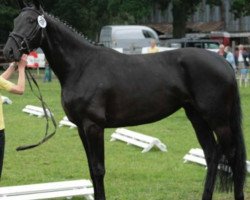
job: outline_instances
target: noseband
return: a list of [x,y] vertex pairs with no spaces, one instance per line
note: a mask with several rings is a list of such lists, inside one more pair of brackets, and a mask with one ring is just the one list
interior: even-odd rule
[[[9,37],[13,39],[19,48],[18,50],[21,52],[31,53],[30,52],[35,48],[31,48],[29,42],[33,40],[39,31],[41,30],[43,34],[43,28],[39,26],[39,24],[37,24],[37,26],[33,29],[29,35],[30,36],[25,36],[21,34],[14,32],[14,31],[9,34]],[[28,10],[32,11],[38,14],[39,15],[44,15],[41,12],[30,7],[29,7],[22,9],[22,12]],[[21,39],[21,43],[19,46],[18,39],[18,38]],[[42,42],[42,36],[40,40],[40,46]]]

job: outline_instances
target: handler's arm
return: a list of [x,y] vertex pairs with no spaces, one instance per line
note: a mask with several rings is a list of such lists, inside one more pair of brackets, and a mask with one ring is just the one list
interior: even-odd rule
[[1,75],[4,79],[8,80],[14,72],[16,70],[15,67],[17,64],[16,62],[12,62],[12,64],[11,62],[9,66]]
[[18,64],[18,71],[19,73],[18,80],[17,84],[12,86],[10,90],[11,93],[20,94],[20,95],[24,93],[25,89],[25,68],[27,64],[27,55],[24,54]]

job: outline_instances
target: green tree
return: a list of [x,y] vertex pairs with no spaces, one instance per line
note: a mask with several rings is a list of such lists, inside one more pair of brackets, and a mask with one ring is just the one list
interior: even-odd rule
[[86,27],[86,23],[90,23],[88,21],[90,15],[91,15],[87,8],[86,9],[86,5],[88,2],[80,0],[58,0],[54,7],[54,8],[52,11],[54,15],[59,17],[61,20],[65,20],[69,24],[76,28],[77,30],[81,30],[82,31]]
[[108,1],[106,0],[58,0],[53,2],[49,0],[44,1],[45,6],[45,10],[53,14],[66,22],[79,31],[83,33],[87,36],[92,39],[96,39],[96,36],[100,29],[100,27],[107,23],[108,19],[107,9],[107,5]]
[[[107,10],[108,0],[57,0],[53,1],[49,0],[43,0],[44,9],[45,11],[54,15],[60,19],[65,21],[79,31],[82,32],[90,38],[95,39],[96,35],[99,31],[102,26],[108,23],[108,14]],[[13,21],[15,17],[19,14],[19,9],[16,0],[0,0],[0,42],[6,42],[9,33],[13,27]]]
[[239,18],[243,16],[247,16],[250,15],[250,0],[234,0],[232,5],[231,10],[234,14],[236,18]]
[[125,0],[127,1],[121,0],[109,0],[108,2],[109,22],[112,24],[135,24],[139,23],[142,19],[150,14],[150,11],[152,7],[152,2],[148,0],[139,0],[141,1],[135,0]]
[[12,30],[13,26],[13,19],[18,15],[18,11],[15,0],[0,0],[0,43],[5,43],[6,39],[7,40],[9,32]]

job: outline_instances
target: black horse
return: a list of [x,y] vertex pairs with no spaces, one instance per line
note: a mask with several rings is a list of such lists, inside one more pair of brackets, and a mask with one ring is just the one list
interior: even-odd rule
[[[59,79],[62,90],[61,94],[63,107],[68,118],[77,125],[80,137],[84,146],[88,160],[90,172],[93,183],[96,200],[105,200],[104,181],[105,168],[104,161],[104,128],[111,127],[121,127],[154,122],[170,115],[179,109],[183,107],[194,128],[199,142],[205,153],[208,168],[202,200],[211,200],[217,175],[218,175],[223,190],[231,190],[233,185],[235,200],[244,200],[243,191],[246,173],[246,156],[245,147],[241,125],[241,112],[239,94],[237,84],[233,70],[224,59],[212,52],[195,48],[183,49],[147,55],[123,55],[111,49],[91,44],[79,34],[52,16],[44,12],[38,0],[34,0],[32,5],[28,6],[20,0],[21,12],[14,22],[14,28],[4,48],[4,53],[7,58],[14,60],[19,60],[22,54],[38,47],[42,48],[51,67]],[[220,166],[222,170],[218,170],[218,166],[222,162]]]

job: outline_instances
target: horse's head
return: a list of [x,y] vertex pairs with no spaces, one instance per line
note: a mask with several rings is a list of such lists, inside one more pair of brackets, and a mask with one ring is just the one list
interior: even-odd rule
[[33,0],[33,4],[29,5],[25,4],[22,0],[18,0],[19,5],[21,9],[20,13],[14,21],[14,30],[10,33],[9,38],[4,48],[4,54],[7,59],[19,61],[23,53],[28,53],[33,50],[41,46],[42,41],[43,37],[43,30],[46,26],[46,21],[43,15],[43,11],[40,4],[39,0]]

